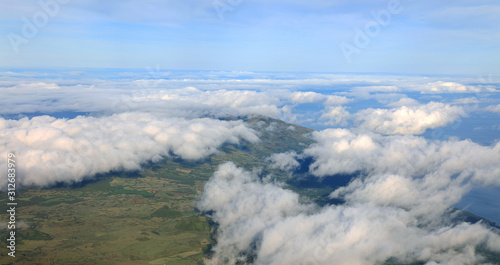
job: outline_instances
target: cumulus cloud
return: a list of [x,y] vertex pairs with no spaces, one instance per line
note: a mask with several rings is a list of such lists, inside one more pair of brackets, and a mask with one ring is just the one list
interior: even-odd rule
[[[282,89],[259,91],[263,87],[253,84],[254,80],[247,81],[242,85],[235,81],[236,87],[228,87],[225,80],[181,80],[149,79],[124,82],[104,80],[63,80],[27,81],[19,82],[15,80],[9,81],[0,81],[0,90],[4,95],[0,100],[1,104],[6,107],[1,110],[0,114],[37,113],[48,113],[69,111],[80,112],[103,113],[109,114],[134,111],[153,112],[171,116],[196,117],[208,114],[221,116],[228,115],[264,115],[282,119],[288,109],[284,109],[289,101],[288,95],[290,91]],[[324,100],[341,101],[343,97],[325,96],[318,94]],[[259,81],[265,83],[265,80]]]
[[[206,104],[209,106],[226,106],[234,109],[238,111],[238,114],[243,115],[254,114],[265,115],[275,117],[279,117],[280,111],[276,105],[280,105],[280,100],[265,93],[254,91],[250,91],[246,90],[242,91],[219,90],[217,91],[211,91],[203,92],[199,91],[202,95],[199,97],[195,97],[200,104]],[[187,97],[185,100],[189,100]]]
[[48,80],[44,82],[38,81],[29,82],[25,81],[21,82],[13,81],[0,83],[0,90],[4,95],[1,100],[2,105],[6,107],[2,109],[1,114],[30,113],[40,112],[45,113],[64,111],[113,113],[136,111],[154,112],[177,116],[193,117],[208,113],[224,115],[246,115],[253,114],[279,117],[283,111],[279,108],[283,105],[281,97],[273,94],[251,90],[232,90],[220,89],[203,91],[192,86],[187,82],[175,83],[168,83],[161,80],[155,80],[124,82],[101,80],[93,80],[85,81],[81,80],[61,81],[57,83]]
[[16,91],[17,89],[26,90],[30,90],[34,89],[37,90],[41,89],[44,90],[48,90],[61,89],[61,88],[58,84],[54,83],[36,82],[34,83],[21,83],[16,86],[15,87]]
[[[304,150],[301,156],[313,157],[314,161],[309,168],[310,173],[320,177],[338,174],[349,174],[362,171],[366,174],[373,175],[395,174],[405,176],[424,176],[433,174],[437,176],[452,176],[459,181],[472,181],[484,185],[500,185],[499,173],[500,175],[500,143],[490,146],[483,146],[467,140],[429,141],[421,137],[413,136],[383,136],[379,134],[354,132],[346,129],[328,129],[318,132],[313,132],[312,137],[316,142]],[[443,180],[449,177],[435,178]]]
[[256,240],[263,229],[283,219],[283,216],[294,215],[308,211],[312,206],[301,205],[297,194],[261,180],[256,176],[237,167],[231,162],[227,162],[219,167],[209,182],[205,185],[204,192],[196,206],[203,211],[216,211],[211,217],[219,224],[217,240],[218,244],[214,247],[215,255],[212,260],[212,264],[221,264],[225,260],[229,264],[234,264],[238,261],[244,260],[245,256],[251,254],[251,244]]
[[481,92],[481,89],[475,86],[468,86],[458,83],[454,82],[450,82],[438,81],[437,82],[429,83],[428,84],[421,87],[421,93],[474,93]]
[[339,106],[335,106],[337,107],[329,107],[324,110],[319,119],[320,121],[323,120],[325,121],[324,124],[333,126],[340,125],[346,125],[347,121],[351,116],[351,114],[347,111],[345,107]]
[[[301,104],[319,103],[325,115],[337,107],[366,100],[374,99],[391,107],[414,107],[416,103],[407,98],[406,92],[421,91],[429,91],[424,87],[446,87],[442,91],[460,91],[462,86],[473,93],[469,86],[458,83],[471,84],[474,80],[459,78],[454,81],[441,81],[435,78],[388,76],[382,76],[311,74],[221,72],[174,72],[147,68],[148,72],[94,73],[80,71],[76,73],[21,73],[3,72],[0,81],[0,105],[4,106],[0,114],[72,112],[109,114],[135,111],[160,113],[165,115],[190,118],[206,115],[264,115],[282,119],[291,122],[301,121],[305,116],[309,118],[303,123],[320,124],[325,122],[334,127],[338,121],[330,119],[315,112],[301,108]],[[484,86],[474,86],[482,92],[491,88]]]
[[292,171],[300,166],[300,164],[295,158],[297,157],[297,153],[294,151],[290,151],[292,152],[282,153],[276,153],[271,155],[267,160],[267,161],[271,163],[271,168],[277,168],[283,171],[288,171],[286,172]]
[[325,95],[319,93],[308,91],[310,92],[295,92],[290,95],[291,102],[294,103],[302,103],[300,104],[308,103],[312,103],[319,102],[325,99]]
[[[223,121],[212,119],[159,118],[150,114],[140,113],[123,113],[99,118],[80,116],[74,119],[58,119],[48,116],[41,116],[30,119],[10,120],[0,119],[0,153],[15,152],[18,160],[19,172],[18,184],[23,185],[48,186],[59,182],[70,183],[79,182],[98,173],[104,173],[114,170],[139,170],[141,164],[150,161],[157,161],[163,157],[174,155],[187,160],[199,160],[215,153],[223,143],[237,144],[241,139],[251,142],[257,142],[258,138],[253,130],[248,128],[240,121]],[[6,187],[6,179],[2,179],[0,185]],[[5,161],[1,161],[0,168],[6,168]]]
[[411,98],[405,97],[403,97],[398,100],[397,101],[388,103],[387,105],[391,107],[398,107],[409,106],[413,106],[420,105],[417,100]]
[[130,95],[122,97],[122,103],[132,109],[154,109],[159,112],[172,113],[176,115],[196,115],[200,113],[210,113],[220,115],[262,115],[274,117],[279,117],[283,111],[278,107],[282,105],[279,98],[270,95],[266,93],[248,90],[224,90],[202,91],[194,87],[185,87],[187,88],[163,90],[154,90],[150,92],[139,90]]
[[[285,189],[281,185],[262,180],[250,173],[235,167],[231,162],[221,166],[207,184],[198,205],[201,210],[211,212],[211,218],[219,224],[215,234],[217,242],[214,248],[214,255],[208,264],[235,264],[235,262],[257,264],[343,264],[369,265],[382,263],[390,259],[402,263],[424,262],[428,264],[473,264],[485,261],[477,249],[500,252],[500,236],[480,223],[475,224],[450,222],[448,218],[450,203],[435,194],[433,200],[426,198],[412,200],[423,187],[402,176],[373,176],[373,180],[358,184],[360,189],[344,189],[347,204],[320,207],[309,203],[301,203],[298,195]],[[387,194],[383,189],[389,189]]]
[[453,122],[458,118],[466,114],[461,107],[435,102],[431,102],[425,105],[411,106],[403,106],[398,108],[386,109],[373,109],[371,108],[363,110],[357,113],[355,118],[359,124],[359,127],[383,134],[422,134],[428,129],[432,129],[444,126]]

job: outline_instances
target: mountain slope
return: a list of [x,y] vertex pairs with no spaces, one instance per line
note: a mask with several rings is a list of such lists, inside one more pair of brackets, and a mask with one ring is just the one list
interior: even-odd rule
[[[264,117],[245,118],[248,125],[260,133],[261,142],[256,144],[242,142],[238,145],[227,144],[221,147],[219,152],[200,162],[189,162],[173,157],[154,164],[144,165],[141,172],[113,172],[97,176],[95,180],[69,186],[62,186],[43,189],[34,188],[22,190],[18,197],[16,245],[16,259],[7,256],[7,249],[3,247],[0,263],[5,264],[117,264],[183,264],[202,263],[205,253],[212,242],[209,221],[194,210],[194,203],[203,190],[204,184],[211,176],[219,164],[230,161],[249,169],[263,167],[268,163],[264,159],[273,153],[294,150],[299,152],[310,144],[311,140],[304,136],[312,130]],[[6,205],[6,194],[2,194],[0,203]],[[1,238],[7,238],[7,231],[2,229]]]

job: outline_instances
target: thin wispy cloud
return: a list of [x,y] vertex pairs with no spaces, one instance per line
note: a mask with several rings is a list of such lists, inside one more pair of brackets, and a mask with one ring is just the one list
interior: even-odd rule
[[[8,38],[2,45],[2,67],[37,67],[46,65],[64,67],[116,67],[139,68],[160,63],[171,69],[217,69],[287,71],[382,72],[442,74],[475,74],[494,73],[499,65],[490,54],[498,53],[498,17],[495,11],[500,9],[496,1],[482,1],[478,4],[467,1],[456,2],[452,5],[430,1],[363,1],[354,3],[347,1],[241,1],[224,1],[224,13],[216,8],[217,0],[189,1],[108,1],[104,3],[92,0],[52,1],[37,2],[18,2],[7,5],[0,12],[4,26],[0,33]],[[356,45],[357,32],[366,30],[366,25],[380,20],[379,14],[390,9],[390,4],[398,6],[387,21],[380,24],[377,36],[370,37],[368,45]],[[356,54],[347,60],[339,47],[340,43],[348,43],[356,49]],[[34,21],[32,17],[38,17],[41,22]],[[37,33],[27,34],[31,30]],[[52,43],[60,49],[54,49]]]

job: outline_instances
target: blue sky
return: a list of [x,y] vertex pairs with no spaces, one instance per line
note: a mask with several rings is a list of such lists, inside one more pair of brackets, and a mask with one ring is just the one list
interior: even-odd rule
[[[378,264],[388,261],[466,264],[483,262],[480,249],[500,253],[500,236],[482,223],[450,225],[448,218],[451,206],[463,209],[500,223],[500,118],[500,5],[498,1],[324,0],[135,0],[2,0],[0,12],[0,154],[15,151],[25,162],[16,169],[23,177],[17,185],[48,187],[60,183],[78,183],[97,174],[125,170],[139,170],[141,164],[177,157],[198,162],[216,154],[223,144],[244,141],[256,143],[262,135],[254,131],[296,130],[296,126],[246,122],[224,118],[262,115],[318,130],[307,136],[314,141],[301,152],[275,153],[264,161],[292,178],[302,176],[290,172],[304,161],[312,161],[307,174],[319,178],[340,174],[361,175],[344,187],[332,191],[330,198],[345,200],[346,204],[317,206],[301,203],[292,192],[228,164],[223,165],[203,193],[207,203],[202,211],[232,212],[218,220],[222,231],[238,231],[236,235],[218,236],[214,257],[229,260],[216,249],[228,250],[229,254],[256,253],[255,264],[291,264],[297,262],[323,264]],[[320,257],[310,256],[325,247],[324,241],[337,249]],[[7,160],[0,160],[0,171],[7,172]],[[0,187],[7,187],[8,178],[0,178]],[[257,237],[261,242],[243,242]],[[238,196],[221,198],[220,193]]]
[[[22,1],[6,0],[0,11],[1,30],[0,52],[0,68],[63,67],[143,68],[158,65],[166,69],[322,72],[359,72],[429,74],[482,74],[497,73],[500,66],[500,4],[496,1],[425,1],[395,0],[376,1],[272,0],[268,1],[256,0],[230,1],[226,0],[176,1],[122,1],[64,0],[26,0]],[[373,14],[391,14],[377,20]],[[343,51],[341,47],[349,47],[349,52]],[[39,3],[49,3],[47,8]]]

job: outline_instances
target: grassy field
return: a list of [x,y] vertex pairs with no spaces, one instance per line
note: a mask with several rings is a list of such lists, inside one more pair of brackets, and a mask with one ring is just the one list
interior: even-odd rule
[[[194,202],[204,184],[194,175],[187,178],[195,184],[189,184],[150,170],[146,170],[134,177],[103,176],[100,180],[78,187],[66,187],[24,190],[19,197],[17,213],[19,222],[24,223],[24,228],[18,230],[16,259],[12,259],[3,254],[0,263],[5,264],[15,261],[11,264],[143,264],[147,263],[158,264],[158,260],[168,260],[168,264],[197,264],[201,262],[205,251],[210,243],[210,228],[205,218],[194,212]],[[162,164],[161,173],[173,166],[172,162]],[[174,170],[170,174],[180,174]],[[5,205],[5,199],[1,203]]]

